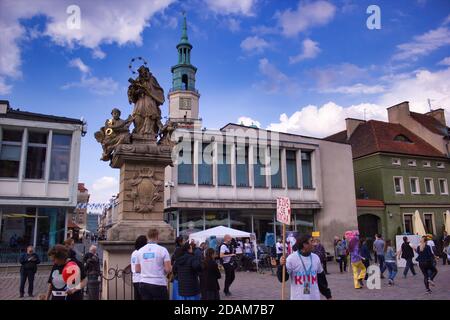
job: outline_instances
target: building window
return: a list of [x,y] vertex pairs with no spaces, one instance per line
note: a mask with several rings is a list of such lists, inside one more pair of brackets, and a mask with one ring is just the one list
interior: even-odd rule
[[204,230],[204,216],[202,210],[181,210],[179,217],[179,235],[186,237],[193,233]]
[[287,182],[288,188],[290,188],[294,189],[298,187],[297,180],[297,174],[296,155],[296,151],[294,150],[287,150],[286,153],[286,160],[287,178]]
[[306,189],[313,189],[312,176],[311,153],[312,152],[303,152],[302,150],[301,155],[302,170],[303,188]]
[[203,143],[202,146],[202,153],[201,157],[202,161],[198,165],[198,184],[201,185],[212,185],[213,183],[212,172],[213,165],[212,167],[213,151],[212,144],[210,143]]
[[428,234],[432,234],[436,233],[434,231],[433,214],[434,213],[424,213],[424,224],[425,230],[427,233]]
[[412,159],[408,160],[408,166],[412,166],[415,167],[416,165],[416,160],[410,160]]
[[445,168],[445,166],[443,162],[437,162],[436,164],[437,168]]
[[26,165],[25,178],[30,179],[45,179],[45,166],[46,158],[47,144],[48,132],[34,132],[30,131],[28,136],[27,155]]
[[193,184],[193,144],[188,144],[188,145],[180,150],[179,155],[180,163],[178,163],[178,184]]
[[394,189],[396,194],[404,194],[404,188],[403,181],[403,177],[394,177]]
[[274,188],[282,188],[281,157],[281,149],[278,149],[274,148],[274,152],[272,152],[271,157],[271,187]]
[[431,162],[429,161],[423,161],[423,167],[431,167]]
[[247,187],[249,186],[248,169],[248,147],[246,146],[237,146],[236,149],[236,181],[237,187]]
[[57,181],[68,181],[69,173],[70,156],[72,135],[68,134],[62,134],[54,133],[52,137],[51,161],[50,174],[50,180]]
[[398,135],[395,138],[394,136],[394,141],[406,142],[411,143],[413,142],[410,139],[404,135],[400,135],[402,134]]
[[231,152],[233,145],[225,145],[227,144],[220,145],[219,143],[218,148],[218,185],[221,186],[230,186],[231,184]]
[[2,129],[2,139],[0,147],[0,177],[5,178],[17,178],[19,173],[21,152],[23,130],[16,130]]
[[410,179],[410,183],[411,193],[414,194],[420,194],[420,192],[419,179],[416,177],[411,177]]
[[264,148],[257,147],[255,146],[253,150],[254,150],[253,158],[254,165],[253,163],[254,175],[254,186],[257,187],[266,187],[266,180],[265,167],[266,159],[265,161],[266,155],[266,149]]
[[426,194],[434,194],[434,186],[433,179],[431,178],[426,178],[424,179],[425,185],[425,190]]
[[447,179],[439,179],[439,184],[440,194],[444,195],[448,195],[448,188]]
[[393,158],[392,161],[392,165],[395,165],[400,166],[401,164],[401,160],[398,158]]
[[403,217],[404,227],[404,231],[405,233],[414,234],[413,225],[413,215],[411,214],[404,214]]

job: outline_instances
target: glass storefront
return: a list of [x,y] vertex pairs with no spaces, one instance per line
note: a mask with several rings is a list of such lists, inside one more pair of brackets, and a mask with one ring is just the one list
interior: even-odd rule
[[0,263],[17,263],[21,253],[25,252],[27,246],[33,245],[42,262],[48,261],[47,250],[52,246],[63,242],[65,234],[65,215],[66,209],[60,208],[12,207],[0,207]]
[[[282,227],[280,223],[276,222],[275,212],[271,210],[224,210],[202,209],[196,210],[178,210],[179,228],[178,235],[187,236],[191,233],[218,226],[220,225],[256,234],[258,242],[263,243],[267,233],[275,233],[275,237],[281,237],[282,231]],[[312,233],[314,230],[314,210],[310,209],[303,209],[299,210],[293,210],[292,221],[291,225],[286,227],[286,231],[297,231],[300,233]],[[172,225],[176,231],[176,212],[171,212],[175,215],[170,219]]]

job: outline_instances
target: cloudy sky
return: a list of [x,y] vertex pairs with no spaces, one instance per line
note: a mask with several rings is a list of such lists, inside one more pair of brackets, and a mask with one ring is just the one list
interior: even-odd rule
[[[432,106],[446,108],[446,118],[450,120],[450,2],[446,0],[336,0],[332,1],[284,0],[130,0],[126,1],[52,0],[40,1],[0,0],[0,99],[8,99],[14,108],[35,112],[87,119],[90,132],[83,138],[79,181],[87,184],[94,202],[104,202],[117,191],[118,172],[99,160],[101,149],[92,135],[104,122],[113,107],[118,107],[127,115],[132,109],[127,100],[127,80],[131,75],[127,67],[132,57],[143,56],[165,90],[169,90],[171,83],[170,67],[177,62],[176,45],[180,36],[181,11],[187,11],[189,40],[194,45],[191,62],[198,67],[197,87],[201,94],[200,113],[207,128],[218,128],[229,122],[241,122],[271,129],[319,137],[323,137],[343,129],[345,117],[387,119],[386,107],[408,99],[413,111],[424,112],[429,110],[427,99],[431,99]],[[366,22],[370,15],[366,10],[373,4],[380,6],[381,29],[368,29]],[[67,19],[74,16],[67,7],[74,4],[81,9],[80,29],[68,28]],[[162,113],[167,116],[167,101]]]

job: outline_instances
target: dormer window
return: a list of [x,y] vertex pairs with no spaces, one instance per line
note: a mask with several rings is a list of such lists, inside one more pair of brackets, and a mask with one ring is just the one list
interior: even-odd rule
[[413,160],[409,159],[408,162],[408,166],[412,166],[415,167],[416,165],[416,160]]
[[431,167],[431,162],[429,161],[424,161],[423,163],[423,167]]
[[401,164],[401,160],[398,158],[393,158],[392,161],[392,165],[400,166]]
[[394,137],[394,141],[406,142],[411,143],[413,142],[407,137],[404,135],[400,134]]

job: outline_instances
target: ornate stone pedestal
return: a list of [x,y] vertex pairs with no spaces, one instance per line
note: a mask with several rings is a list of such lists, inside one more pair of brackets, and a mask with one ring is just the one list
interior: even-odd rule
[[[132,135],[133,144],[123,144],[116,147],[111,163],[111,167],[120,169],[120,189],[118,201],[118,221],[107,233],[107,241],[101,242],[104,252],[103,271],[106,277],[111,268],[125,269],[130,263],[130,257],[134,247],[134,241],[140,235],[147,235],[149,228],[155,228],[159,230],[159,243],[169,248],[173,247],[175,234],[171,226],[164,221],[164,173],[165,167],[172,164],[171,153],[171,147],[158,145],[149,138]],[[118,284],[113,281],[103,281],[103,299],[108,299],[107,292],[115,292],[115,285],[122,287],[123,280],[119,279]],[[127,284],[125,292],[119,291],[120,299],[131,299],[131,287]]]

